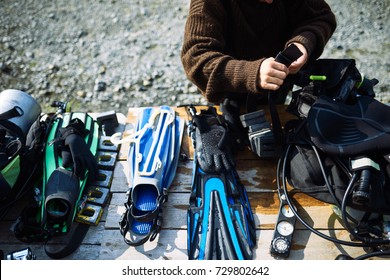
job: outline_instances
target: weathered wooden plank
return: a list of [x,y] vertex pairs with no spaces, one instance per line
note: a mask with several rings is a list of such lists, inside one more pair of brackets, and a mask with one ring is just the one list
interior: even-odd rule
[[[99,258],[105,260],[111,259],[128,260],[184,260],[188,259],[187,250],[187,230],[163,230],[154,241],[145,243],[146,244],[136,247],[128,246],[124,241],[119,231],[110,230],[105,232],[103,239]],[[334,259],[340,254],[345,252],[353,256],[364,254],[364,250],[358,247],[338,246],[305,230],[298,230],[295,233],[289,259],[302,260],[330,260]],[[274,260],[269,251],[270,246],[273,235],[273,231],[269,230],[257,230],[257,243],[254,254],[254,259],[259,260]],[[337,230],[332,232],[335,236],[348,240],[348,233],[343,230]],[[320,231],[325,234],[330,234],[326,231]]]
[[[298,212],[307,223],[318,229],[335,228],[340,229],[344,228],[334,214],[330,205],[323,203],[301,194],[300,205],[303,208]],[[279,209],[279,201],[276,193],[250,193],[249,198],[254,215],[257,228],[268,229],[274,229]],[[187,225],[187,211],[189,203],[189,193],[169,193],[168,200],[163,206],[163,222],[162,227],[165,229],[186,229]],[[108,213],[105,225],[106,229],[119,229],[119,221],[121,216],[125,210],[124,204],[127,198],[124,193],[114,193],[110,205],[108,209]],[[304,228],[299,221],[296,226],[299,230]]]
[[153,242],[149,242],[137,247],[131,247],[124,242],[122,236],[118,230],[106,230],[102,241],[102,245],[99,257],[99,259],[106,260],[184,260],[188,259],[187,254],[187,249],[186,230],[165,230],[161,232]]
[[[126,161],[128,156],[129,148],[129,144],[127,143],[123,143],[121,144],[120,145],[120,149],[118,155],[118,160],[122,161]],[[131,130],[126,130],[123,137],[125,137],[129,134]]]
[[[241,181],[248,191],[252,192],[270,191],[276,191],[276,163],[275,166],[272,162],[257,160],[238,160],[236,168]],[[191,187],[193,172],[193,161],[179,161],[179,162],[175,178],[172,184],[172,187],[179,191],[190,191]],[[129,166],[127,161],[118,161],[114,171],[114,176],[111,188],[111,192],[126,192],[129,187],[128,183],[130,175]]]
[[[122,260],[126,259],[131,260],[151,260],[155,259],[164,260],[184,260],[188,258],[187,253],[187,231],[174,229],[172,230],[162,230],[154,242],[148,242],[143,245],[136,247],[130,247],[124,242],[119,230],[106,230],[101,240],[101,246],[90,244],[85,242],[73,254],[63,259],[85,260],[90,259],[113,260],[117,259]],[[289,259],[302,260],[331,260],[336,258],[340,253],[347,253],[355,257],[365,253],[362,248],[337,245],[318,236],[306,230],[297,230],[294,234],[292,247]],[[255,259],[260,260],[273,260],[269,253],[269,248],[273,234],[273,230],[257,230],[257,246],[255,250]],[[15,251],[30,247],[38,259],[45,260],[50,259],[45,253],[41,243],[26,244],[22,243],[6,243],[1,245],[1,248],[6,254]],[[333,230],[331,234],[345,240],[349,241],[347,232],[343,230]],[[51,248],[57,248],[61,245],[51,245]],[[320,231],[325,234],[329,234],[329,231]]]
[[129,187],[128,181],[129,167],[127,161],[117,161],[114,171],[114,175],[110,190],[112,193],[119,192],[126,192]]
[[[279,205],[279,198],[276,192],[267,190],[259,192],[260,191],[247,191],[248,197],[250,201],[252,208],[255,209],[258,207],[264,211],[269,211],[274,212],[278,209]],[[298,203],[297,205],[302,207],[309,206],[325,206],[329,204],[322,202],[307,195],[302,193],[295,193],[293,197]],[[189,197],[190,191],[183,189],[181,185],[173,185],[169,190],[169,200],[173,195],[184,194],[188,199]],[[121,191],[122,192],[115,192],[112,196],[111,205],[118,205],[123,204],[123,198],[125,198],[125,192]],[[116,204],[118,195],[121,195],[121,204]]]

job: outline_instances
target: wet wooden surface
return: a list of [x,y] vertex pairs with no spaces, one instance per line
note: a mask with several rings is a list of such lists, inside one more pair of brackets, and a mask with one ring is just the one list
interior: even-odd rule
[[[187,260],[187,211],[191,186],[193,152],[186,131],[182,144],[182,152],[188,156],[188,160],[180,161],[174,181],[169,190],[169,199],[163,206],[163,223],[161,232],[155,240],[138,247],[130,247],[124,242],[119,230],[119,220],[125,208],[126,192],[129,188],[128,179],[129,168],[126,160],[128,149],[127,144],[122,144],[118,156],[110,189],[110,200],[104,210],[102,218],[97,226],[91,226],[80,248],[65,259],[82,260],[88,259],[113,260],[117,259],[126,260],[152,260],[156,259],[179,260]],[[253,212],[255,216],[257,235],[257,245],[255,251],[255,259],[262,260],[274,260],[269,251],[279,208],[279,200],[276,187],[276,167],[277,161],[273,159],[260,159],[249,150],[245,150],[237,155],[237,171],[246,188]],[[348,253],[355,257],[364,253],[363,249],[355,247],[340,246],[317,236],[305,228],[301,223],[297,222],[289,259],[298,260],[331,260],[341,253]],[[331,206],[302,194],[293,196],[301,207],[299,212],[306,221],[316,229],[325,234],[350,241],[348,232],[344,229],[333,212]],[[30,247],[38,259],[50,259],[44,252],[42,243],[23,244],[15,238],[10,230],[12,224],[23,205],[18,204],[0,224],[0,249],[7,253],[25,248]],[[120,130],[123,129],[125,135],[131,129],[139,109],[129,109],[128,115],[120,117]],[[187,119],[184,107],[176,109],[180,117]],[[289,117],[282,108],[278,108],[283,122]]]

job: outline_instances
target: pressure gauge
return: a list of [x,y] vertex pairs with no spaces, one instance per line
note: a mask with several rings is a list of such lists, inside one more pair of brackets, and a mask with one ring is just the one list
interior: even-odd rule
[[290,243],[286,238],[282,237],[277,237],[272,241],[271,248],[271,254],[276,257],[285,255],[285,254],[289,252],[290,248]]
[[279,209],[277,221],[275,225],[274,235],[271,243],[270,250],[270,254],[276,259],[284,259],[288,258],[291,248],[292,240],[294,232],[296,220],[297,218],[294,213],[285,199],[283,199],[281,194],[281,201]]
[[282,213],[285,217],[290,218],[294,216],[294,214],[291,209],[289,205],[287,203],[285,206],[284,204],[282,208],[281,209]]
[[280,221],[277,225],[276,230],[277,228],[278,233],[284,236],[288,236],[292,234],[294,230],[294,226],[290,223],[286,221]]

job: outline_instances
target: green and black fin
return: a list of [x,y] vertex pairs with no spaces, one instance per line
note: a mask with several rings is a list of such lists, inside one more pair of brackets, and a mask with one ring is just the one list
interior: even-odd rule
[[66,127],[74,120],[79,120],[84,124],[86,133],[84,137],[85,142],[89,148],[92,155],[96,156],[98,147],[99,137],[99,126],[88,113],[64,113],[63,115],[59,115],[54,119],[52,127],[48,136],[47,143],[45,150],[41,211],[41,223],[44,229],[56,233],[65,233],[69,231],[77,213],[80,209],[84,190],[87,184],[89,171],[87,169],[84,176],[80,177],[76,176],[72,167],[63,167],[62,149],[63,149],[60,130]]

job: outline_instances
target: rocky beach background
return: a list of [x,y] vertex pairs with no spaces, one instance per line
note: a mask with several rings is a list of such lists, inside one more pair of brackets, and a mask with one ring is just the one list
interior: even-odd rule
[[[73,110],[100,112],[111,110],[126,113],[129,107],[156,105],[204,104],[204,100],[193,85],[186,79],[180,60],[180,53],[185,22],[188,10],[189,0],[29,0],[0,0],[0,91],[11,88],[23,90],[29,93],[39,101],[44,110],[50,111],[49,106],[55,100],[71,102]],[[367,76],[376,78],[381,82],[374,88],[378,99],[386,103],[390,102],[390,0],[371,1],[367,0],[327,0],[337,17],[338,27],[321,57],[328,58],[354,58],[359,70]]]

